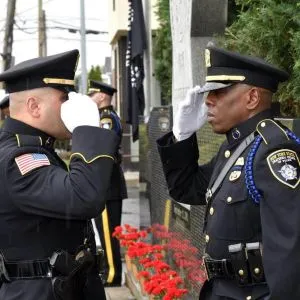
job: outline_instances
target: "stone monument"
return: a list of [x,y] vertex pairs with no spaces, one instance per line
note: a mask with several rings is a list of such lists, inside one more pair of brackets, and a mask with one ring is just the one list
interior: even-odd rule
[[171,25],[173,49],[173,64],[172,95],[173,115],[177,110],[178,102],[184,99],[187,89],[197,85],[203,85],[205,77],[204,50],[208,42],[213,40],[213,36],[224,32],[227,20],[227,0],[170,0]]

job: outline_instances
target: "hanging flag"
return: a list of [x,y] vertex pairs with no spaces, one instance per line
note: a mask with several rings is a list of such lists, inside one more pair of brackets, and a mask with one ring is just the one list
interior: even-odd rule
[[132,125],[132,129],[133,141],[136,141],[139,137],[138,129],[139,121],[139,116],[144,114],[145,103],[143,85],[144,74],[143,53],[146,48],[146,33],[143,13],[142,0],[129,0],[129,19],[128,17],[129,24],[127,41],[126,62],[127,86],[126,97],[127,111],[126,122]]

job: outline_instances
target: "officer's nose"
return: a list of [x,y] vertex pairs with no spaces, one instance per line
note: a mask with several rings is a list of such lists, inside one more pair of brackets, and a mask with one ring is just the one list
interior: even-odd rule
[[216,100],[216,96],[214,92],[215,91],[210,91],[207,96],[205,102],[208,107],[215,105]]

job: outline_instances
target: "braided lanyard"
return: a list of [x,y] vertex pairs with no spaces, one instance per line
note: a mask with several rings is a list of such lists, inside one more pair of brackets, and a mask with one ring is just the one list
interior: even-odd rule
[[[251,147],[246,160],[245,173],[245,180],[248,192],[253,201],[257,204],[259,204],[262,198],[261,194],[258,190],[255,183],[253,174],[253,170],[254,158],[262,141],[262,138],[259,134],[255,139]],[[286,132],[287,135],[298,144],[300,145],[300,138],[295,135],[294,133],[287,129]]]

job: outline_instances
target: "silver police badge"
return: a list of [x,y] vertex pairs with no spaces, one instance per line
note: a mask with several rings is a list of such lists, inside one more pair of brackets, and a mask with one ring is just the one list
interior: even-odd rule
[[267,161],[270,169],[274,177],[281,182],[286,185],[292,188],[296,188],[300,181],[300,162],[297,154],[295,151],[287,149],[281,149],[283,150],[278,150],[274,152],[267,157]]

